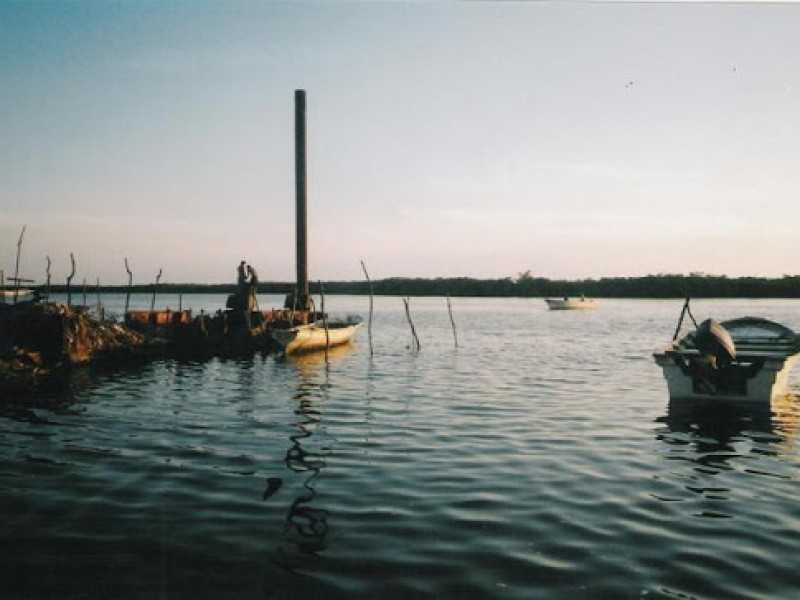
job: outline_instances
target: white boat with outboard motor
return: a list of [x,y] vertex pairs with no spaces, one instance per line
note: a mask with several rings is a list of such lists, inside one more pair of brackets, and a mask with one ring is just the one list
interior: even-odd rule
[[654,354],[655,362],[662,367],[671,399],[679,399],[714,401],[746,401],[769,403],[775,398],[789,393],[789,374],[800,353],[800,336],[790,328],[765,318],[747,316],[719,322],[708,318],[682,337],[678,337],[684,315],[690,313],[688,299],[684,305],[679,324],[672,341]]

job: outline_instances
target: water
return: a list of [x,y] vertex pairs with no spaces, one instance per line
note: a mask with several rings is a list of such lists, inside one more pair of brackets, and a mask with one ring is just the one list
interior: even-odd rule
[[[549,312],[541,299],[452,299],[460,346],[456,348],[444,298],[411,299],[411,312],[422,346],[416,353],[400,298],[377,298],[373,330],[374,356],[370,358],[366,326],[352,348],[288,361],[260,355],[246,360],[158,361],[122,369],[81,371],[60,390],[25,406],[6,398],[0,416],[0,489],[3,597],[18,598],[788,598],[797,593],[800,513],[797,506],[800,408],[794,397],[776,402],[771,409],[709,414],[690,406],[670,406],[661,372],[651,358],[652,351],[673,334],[681,301],[606,300],[597,312]],[[800,330],[800,301],[706,301],[693,303],[696,317],[766,316]],[[330,311],[368,313],[368,298],[328,297]],[[223,296],[185,296],[183,308],[214,310],[223,304]],[[124,296],[103,298],[111,311],[122,309]],[[158,306],[178,307],[178,298],[159,297]],[[131,308],[149,308],[149,296],[138,296]],[[261,306],[279,305],[279,297],[264,297]]]

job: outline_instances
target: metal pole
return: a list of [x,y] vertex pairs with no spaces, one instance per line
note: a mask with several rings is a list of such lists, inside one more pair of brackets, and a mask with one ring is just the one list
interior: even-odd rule
[[300,310],[309,310],[309,296],[307,242],[307,205],[306,164],[306,102],[304,90],[295,90],[295,155],[296,177],[296,265],[297,285],[299,297],[297,305]]

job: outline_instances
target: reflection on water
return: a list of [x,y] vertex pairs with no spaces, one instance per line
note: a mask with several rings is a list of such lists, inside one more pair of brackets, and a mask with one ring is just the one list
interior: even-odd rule
[[286,361],[286,364],[296,368],[301,377],[310,377],[317,374],[323,369],[328,369],[325,373],[326,379],[329,375],[329,367],[340,366],[349,356],[353,355],[357,347],[355,344],[351,343],[333,347],[325,351],[300,353],[283,356],[280,360]]
[[666,424],[668,429],[659,431],[658,438],[668,443],[680,444],[693,443],[698,452],[706,452],[730,449],[732,444],[741,440],[743,436],[763,440],[789,447],[793,444],[800,421],[800,411],[798,407],[798,399],[791,394],[774,400],[771,405],[758,403],[714,402],[670,401],[666,415],[660,417],[655,421]]
[[656,420],[667,425],[670,433],[683,434],[679,436],[665,435],[659,438],[669,443],[673,442],[682,443],[688,436],[697,446],[698,451],[707,451],[727,447],[730,441],[741,435],[743,431],[758,431],[772,434],[772,412],[768,405],[748,403],[700,402],[684,401],[669,402],[667,414]]
[[[657,439],[671,447],[667,459],[678,465],[690,465],[689,471],[679,468],[674,474],[683,488],[708,502],[694,516],[716,518],[734,518],[737,508],[733,502],[758,483],[753,480],[765,477],[787,480],[791,475],[780,469],[774,458],[791,449],[797,432],[798,420],[797,399],[791,395],[775,401],[772,405],[749,403],[670,401],[667,414],[655,420],[667,426],[657,431]],[[673,501],[682,499],[678,496],[656,496],[659,500]]]
[[331,447],[318,441],[314,445],[312,438],[321,427],[322,411],[331,396],[330,371],[331,365],[343,361],[352,351],[352,346],[343,346],[324,352],[317,352],[286,357],[287,365],[297,368],[297,389],[293,396],[296,406],[294,413],[299,419],[295,424],[296,432],[289,436],[291,443],[285,458],[286,467],[292,472],[305,475],[301,484],[301,491],[290,505],[286,518],[285,540],[288,546],[279,550],[279,562],[282,567],[293,572],[302,567],[306,567],[305,563],[325,548],[329,528],[328,523],[329,511],[312,504],[317,495],[315,487],[325,465],[327,456],[331,453]]

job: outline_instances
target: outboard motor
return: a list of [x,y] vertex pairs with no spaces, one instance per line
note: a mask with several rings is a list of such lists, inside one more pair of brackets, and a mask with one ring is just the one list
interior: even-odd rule
[[694,340],[696,347],[705,355],[714,359],[713,364],[718,369],[725,369],[736,357],[736,349],[732,338],[727,330],[719,323],[712,319],[705,319],[698,327],[695,333]]

